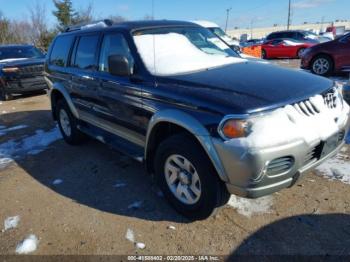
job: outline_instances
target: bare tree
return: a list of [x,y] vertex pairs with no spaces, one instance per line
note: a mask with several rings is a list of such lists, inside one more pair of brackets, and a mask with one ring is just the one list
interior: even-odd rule
[[31,34],[30,33],[31,42],[36,45],[36,46],[44,49],[47,47],[49,35],[49,31],[47,25],[47,14],[46,5],[43,3],[39,3],[39,1],[36,1],[29,9],[29,17],[31,28],[30,30]]
[[77,24],[90,22],[95,20],[93,12],[93,4],[90,2],[87,6],[78,10],[75,15],[72,19],[72,24]]

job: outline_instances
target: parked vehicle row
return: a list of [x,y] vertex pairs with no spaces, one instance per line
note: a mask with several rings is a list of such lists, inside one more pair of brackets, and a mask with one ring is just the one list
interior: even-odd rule
[[344,143],[344,138],[349,129],[349,107],[332,81],[307,73],[243,59],[230,49],[211,31],[196,24],[188,22],[164,21],[126,22],[118,24],[100,23],[83,28],[69,29],[55,38],[46,57],[45,68],[46,79],[49,86],[53,118],[57,121],[64,140],[70,144],[79,144],[85,141],[87,136],[95,138],[144,163],[149,173],[153,174],[164,195],[176,210],[190,219],[205,219],[219,207],[225,204],[231,194],[254,198],[266,195],[294,185],[301,175],[337,153]]

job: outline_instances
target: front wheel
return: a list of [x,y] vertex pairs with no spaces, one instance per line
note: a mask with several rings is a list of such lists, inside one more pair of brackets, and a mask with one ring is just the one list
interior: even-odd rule
[[85,141],[86,137],[78,128],[77,125],[77,120],[71,112],[67,104],[64,100],[60,100],[57,102],[56,109],[56,117],[62,135],[64,139],[67,143],[72,145],[76,145],[80,144]]
[[5,89],[5,88],[0,86],[0,101],[8,101],[12,99],[12,95],[7,93]]
[[201,147],[190,136],[183,134],[179,134],[168,138],[158,147],[155,158],[155,167],[156,179],[165,196],[173,207],[180,213],[191,220],[196,220],[205,219],[214,213],[218,207],[226,204],[230,196],[223,182],[218,177],[211,163]]
[[261,56],[263,59],[267,59],[267,54],[265,50],[263,49],[261,52]]

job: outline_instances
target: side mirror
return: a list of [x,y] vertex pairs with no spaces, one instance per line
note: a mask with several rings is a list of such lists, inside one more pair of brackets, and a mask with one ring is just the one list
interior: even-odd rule
[[127,77],[131,75],[131,72],[128,60],[125,56],[116,55],[112,55],[108,57],[108,63],[109,73],[115,76]]

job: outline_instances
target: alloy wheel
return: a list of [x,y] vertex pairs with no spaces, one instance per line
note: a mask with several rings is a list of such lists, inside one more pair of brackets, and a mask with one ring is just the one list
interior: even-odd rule
[[196,204],[200,198],[201,194],[201,184],[200,179],[196,170],[193,165],[189,160],[184,157],[180,155],[170,155],[166,160],[164,169],[166,181],[169,188],[173,195],[184,204],[191,205]]
[[71,127],[70,121],[67,112],[63,109],[61,109],[59,115],[60,124],[62,128],[62,129],[66,136],[70,137],[72,132]]
[[316,59],[313,64],[313,70],[316,74],[321,75],[327,73],[330,68],[330,64],[328,60],[322,57]]

